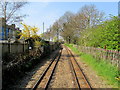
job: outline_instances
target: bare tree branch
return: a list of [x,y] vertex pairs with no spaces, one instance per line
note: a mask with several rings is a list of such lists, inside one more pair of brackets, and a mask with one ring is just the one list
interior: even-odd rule
[[19,20],[15,20],[15,18],[13,19],[13,17],[14,17],[19,18],[17,17],[21,18],[22,20],[23,16],[25,16],[25,15],[21,16],[23,15],[20,16],[20,14],[18,17],[17,13],[26,3],[27,5],[27,2],[10,2],[0,1],[0,3],[1,7],[0,7],[2,11],[1,17],[5,18],[7,24],[8,23],[12,21],[13,22],[14,19],[14,21],[15,23],[16,21],[19,22]]
[[5,24],[9,24],[11,22],[20,22],[25,15],[18,15],[17,12],[26,4],[28,3],[26,2],[6,2],[1,0],[0,3],[0,8],[2,12],[1,11],[1,16],[0,17],[4,18],[5,20],[4,30],[5,28],[4,32],[5,34],[5,39],[7,39],[6,35],[6,31],[5,30],[6,30],[6,26],[8,26]]

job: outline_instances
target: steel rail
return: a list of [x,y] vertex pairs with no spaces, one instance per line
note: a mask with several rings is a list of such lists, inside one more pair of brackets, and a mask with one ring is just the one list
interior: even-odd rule
[[[80,88],[80,85],[78,80],[77,75],[75,71],[74,67],[70,59],[69,61],[70,67],[73,72],[74,76],[72,77],[74,77],[76,82],[77,82],[77,87],[75,88]],[[65,47],[67,52],[70,58],[69,50],[68,52],[66,45]]]
[[[62,50],[60,50],[55,56],[48,66],[44,71],[37,82],[35,84],[33,87],[32,90],[36,90],[42,81],[48,71],[52,65],[55,62],[55,65],[51,71],[50,76],[45,86],[44,86],[44,89],[47,89],[50,81],[54,72],[62,52]],[[56,61],[56,62],[55,62]]]
[[[72,50],[70,50],[65,46],[66,49],[69,55],[69,56],[73,56],[71,57],[70,58],[70,64],[71,62],[72,69],[74,73],[76,81],[77,81],[78,86],[80,89],[85,88],[90,88],[88,89],[92,90],[92,88],[90,84],[82,70],[80,66],[76,60],[75,57],[71,51]],[[81,85],[83,84],[87,85],[85,86]],[[79,80],[82,79],[84,80]],[[75,64],[74,65],[74,63],[75,63]],[[76,66],[75,67],[75,65],[76,65]],[[80,76],[80,74],[81,74],[81,75]],[[81,82],[82,81],[84,82]]]

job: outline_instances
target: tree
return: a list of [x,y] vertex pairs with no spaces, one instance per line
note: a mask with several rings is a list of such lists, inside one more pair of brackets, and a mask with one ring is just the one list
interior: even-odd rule
[[51,35],[50,36],[51,32],[50,28],[49,27],[45,33],[44,32],[44,37],[45,39],[50,41]]
[[79,14],[81,15],[81,13],[84,17],[84,19],[86,23],[87,27],[90,27],[100,24],[101,20],[102,22],[104,18],[104,12],[98,10],[95,5],[86,5],[82,7],[78,13]]
[[19,40],[20,39],[24,38],[26,40],[30,38],[34,38],[34,40],[37,36],[38,37],[37,33],[39,29],[36,27],[35,26],[33,27],[30,26],[22,23],[24,29],[22,31],[19,35],[20,35],[20,36]]
[[1,15],[1,17],[5,18],[6,24],[9,24],[10,23],[22,21],[22,18],[26,15],[18,15],[17,12],[20,11],[20,10],[23,6],[27,4],[27,2],[10,2],[0,1]]
[[50,37],[53,41],[54,37],[56,37],[58,42],[59,40],[60,33],[59,35],[60,31],[60,29],[59,22],[58,21],[54,22],[54,23],[49,29],[51,30],[46,33],[48,37]]
[[80,44],[86,46],[97,47],[104,48],[106,45],[106,49],[115,50],[120,50],[119,45],[119,40],[120,42],[119,38],[120,34],[119,33],[119,25],[120,21],[118,17],[113,17],[109,20],[107,20],[101,24],[100,24],[95,27],[89,28],[89,30],[85,30],[82,34],[80,40]]
[[39,29],[40,28],[34,27],[36,26],[33,27],[22,23],[23,27],[23,29],[21,33],[19,34],[20,36],[19,40],[22,39],[23,39],[29,42],[29,44],[33,49],[35,46],[36,50],[39,49],[41,48],[38,48],[42,45],[44,45],[44,41],[40,38],[42,37],[37,34],[37,33]]
[[4,24],[5,31],[4,29],[5,33],[5,39],[7,39],[6,34],[6,30],[5,32],[6,28],[6,24],[12,23],[15,22],[13,23],[18,22],[22,21],[22,18],[26,16],[27,15],[18,15],[18,13],[16,12],[20,11],[21,8],[26,4],[28,3],[26,2],[7,2],[3,0],[4,1],[1,0],[0,3],[0,10],[1,8],[0,16],[4,18],[5,20],[5,26]]
[[65,12],[65,14],[58,19],[53,25],[51,31],[52,29],[52,33],[53,37],[57,35],[57,32],[59,32],[59,35],[63,37],[63,39],[67,41],[69,43],[79,44],[78,43],[79,39],[82,37],[82,33],[83,35],[86,31],[87,33],[87,30],[91,30],[89,29],[97,26],[97,25],[101,23],[102,20],[103,22],[104,14],[104,13],[100,11],[93,5],[86,5],[82,7],[79,12],[75,14],[69,11]]
[[[61,36],[66,40],[70,42],[71,40],[70,39],[72,38],[70,38],[72,35],[71,31],[72,33],[72,25],[70,23],[71,19],[74,15],[72,12],[68,11],[61,17],[60,18],[58,21],[59,31],[59,35]],[[69,27],[70,27],[70,28],[69,29]]]
[[63,31],[64,24],[69,22],[74,15],[72,12],[68,11],[66,12],[65,13],[65,14],[58,19],[60,20],[57,21],[60,29]]

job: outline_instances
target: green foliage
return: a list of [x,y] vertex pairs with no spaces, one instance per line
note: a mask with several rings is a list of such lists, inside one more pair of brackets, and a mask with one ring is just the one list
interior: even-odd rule
[[55,42],[57,41],[57,37],[55,36],[53,39],[54,43]]
[[102,22],[102,24],[95,26],[95,27],[84,30],[81,34],[80,40],[80,44],[86,46],[90,46],[104,48],[106,45],[106,49],[113,50],[120,50],[119,46],[117,45],[119,45],[118,40],[119,42],[119,38],[118,36],[120,35],[119,31],[119,27],[120,21],[118,17],[111,17],[113,18],[104,22]]
[[71,44],[64,44],[69,47],[76,53],[80,56],[81,60],[83,60],[83,62],[84,62],[90,66],[91,68],[92,66],[92,69],[96,71],[98,75],[102,77],[102,79],[106,80],[108,83],[109,84],[110,84],[114,87],[112,88],[118,87],[118,83],[120,83],[120,79],[119,81],[117,77],[120,77],[120,73],[118,72],[118,68],[113,66],[107,62],[105,61],[107,60],[97,60],[91,56],[91,55],[80,52],[77,48],[73,47],[73,45]]

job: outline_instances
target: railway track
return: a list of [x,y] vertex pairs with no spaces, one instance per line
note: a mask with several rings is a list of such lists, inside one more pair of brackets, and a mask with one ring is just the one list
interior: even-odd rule
[[[64,45],[64,47],[66,50],[69,56],[70,65],[72,70],[74,74],[74,78],[77,84],[76,86],[78,86],[75,88],[78,88],[82,90],[83,89],[88,88],[90,90],[92,89],[84,74],[81,69],[74,56],[70,50],[66,47]],[[60,50],[59,53],[57,53],[53,59],[43,73],[40,77],[38,81],[37,81],[33,87],[33,89],[31,90],[37,90],[35,89],[42,88],[47,89],[49,84],[50,84],[50,82],[52,78],[54,72],[58,62],[59,62],[59,60],[61,56],[62,50]]]
[[66,47],[65,47],[69,55],[70,62],[70,66],[71,66],[73,73],[74,71],[74,76],[76,81],[78,85],[77,84],[77,88],[81,89],[85,89],[86,88],[90,90],[92,90],[92,88],[87,79],[85,75],[81,69],[81,68],[75,58],[72,52]]
[[56,67],[62,52],[62,50],[60,50],[55,56],[48,66],[40,77],[38,81],[37,81],[33,87],[33,89],[31,90],[37,90],[35,89],[42,88],[47,89],[51,79]]

